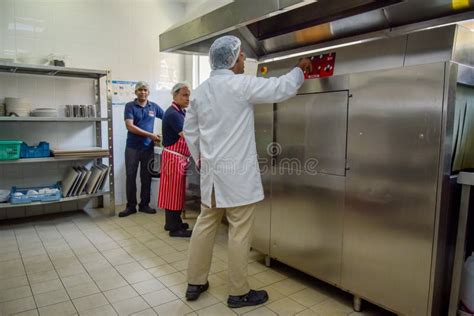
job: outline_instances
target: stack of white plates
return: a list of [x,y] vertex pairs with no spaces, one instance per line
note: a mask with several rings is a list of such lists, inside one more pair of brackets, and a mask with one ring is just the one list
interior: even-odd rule
[[6,111],[6,115],[9,116],[13,114],[15,114],[21,117],[29,116],[31,109],[31,103],[29,99],[25,98],[16,98],[6,97],[5,99]]
[[57,109],[53,108],[39,108],[32,111],[31,112],[31,116],[38,117],[58,117],[58,113]]
[[7,202],[9,198],[10,192],[9,190],[0,190],[0,203],[5,202]]

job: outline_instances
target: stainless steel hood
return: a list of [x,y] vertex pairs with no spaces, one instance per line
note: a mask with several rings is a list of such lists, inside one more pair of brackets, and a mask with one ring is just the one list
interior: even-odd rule
[[[231,34],[239,37],[248,56],[257,60],[286,54],[290,51],[304,50],[318,45],[325,46],[335,43],[342,43],[355,37],[366,36],[380,36],[380,31],[386,36],[390,36],[390,32],[411,24],[410,31],[435,25],[460,21],[474,18],[474,0],[233,0],[220,0],[223,4],[218,6],[205,3],[197,16],[186,19],[160,35],[160,51],[199,54],[207,54],[210,46],[214,39],[225,34]],[[206,13],[206,7],[218,8]]]

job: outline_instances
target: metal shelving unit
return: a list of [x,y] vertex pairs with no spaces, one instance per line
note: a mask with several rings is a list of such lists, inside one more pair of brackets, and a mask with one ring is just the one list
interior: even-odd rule
[[34,158],[26,158],[15,160],[10,160],[0,161],[0,165],[5,164],[16,164],[37,163],[54,162],[71,161],[75,161],[92,160],[104,158],[104,156],[78,156],[76,157],[72,157],[60,158],[56,157]]
[[106,121],[109,119],[107,118],[81,118],[59,117],[56,118],[52,117],[0,117],[0,122],[97,122]]
[[41,202],[34,202],[26,204],[20,204],[4,203],[0,203],[0,209],[3,208],[25,207],[36,205],[41,205],[58,203],[65,202],[81,200],[94,198],[97,197],[103,197],[106,195],[112,194],[110,193],[112,192],[109,191],[105,192],[100,192],[93,194],[80,195],[78,196],[62,198],[61,199],[57,201]]
[[[40,163],[71,161],[98,160],[104,158],[108,158],[109,164],[109,191],[94,194],[63,198],[59,201],[47,202],[37,202],[26,204],[22,204],[0,203],[0,208],[25,207],[36,205],[59,203],[86,199],[99,198],[99,207],[109,209],[109,215],[115,214],[114,176],[113,151],[113,133],[112,110],[112,102],[111,79],[110,71],[73,68],[37,65],[22,64],[6,62],[0,62],[0,73],[25,74],[44,76],[83,78],[90,79],[95,81],[95,85],[97,116],[96,118],[80,118],[58,117],[54,118],[38,117],[0,117],[0,123],[19,122],[35,123],[50,122],[87,123],[95,125],[95,144],[98,148],[103,146],[102,139],[102,123],[107,123],[107,148],[109,152],[108,157],[98,156],[79,156],[63,158],[50,157],[46,158],[23,159],[8,161],[0,161],[0,164],[17,164]],[[100,82],[104,77],[106,81],[106,113],[102,116],[103,105],[100,97],[101,93]]]

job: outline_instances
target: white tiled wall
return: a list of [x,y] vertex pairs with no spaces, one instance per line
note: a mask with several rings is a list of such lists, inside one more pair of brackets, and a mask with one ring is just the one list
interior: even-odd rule
[[[186,1],[172,0],[0,0],[0,58],[26,58],[31,61],[38,60],[52,53],[67,56],[66,61],[68,67],[99,69],[110,69],[114,80],[145,80],[149,82],[152,89],[150,99],[167,108],[171,101],[169,89],[174,82],[184,80],[184,57],[176,54],[160,53],[158,44],[159,34],[175,23],[184,14]],[[62,79],[20,75],[2,75],[0,77],[0,102],[6,97],[26,96],[33,100],[34,107],[62,106],[66,104],[88,104],[93,103],[94,86],[92,81],[79,79]],[[64,148],[90,145],[94,131],[86,124],[46,123],[50,125],[0,123],[0,138],[9,137],[22,139],[32,143],[47,139],[53,146]],[[114,143],[116,204],[125,203],[125,176],[123,156],[125,145],[126,132],[123,123],[123,108],[118,107],[114,109]],[[22,174],[21,184],[31,183],[30,170],[39,166],[16,165],[15,169],[8,167],[0,167],[0,184],[10,185],[12,179]],[[64,168],[65,164],[42,166],[42,174],[49,174],[49,169]],[[159,121],[155,127],[161,131],[161,125]],[[26,214],[32,210],[22,210]]]

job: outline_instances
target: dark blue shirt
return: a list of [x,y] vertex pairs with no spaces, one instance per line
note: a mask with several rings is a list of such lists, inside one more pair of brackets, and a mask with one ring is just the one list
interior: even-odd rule
[[171,105],[166,111],[163,117],[162,122],[162,126],[163,146],[167,147],[172,145],[178,141],[180,137],[179,133],[183,131],[184,120],[185,116],[185,111],[180,109],[177,105]]
[[[162,119],[164,111],[154,102],[148,101],[144,107],[140,106],[136,98],[134,101],[130,102],[125,105],[124,116],[125,120],[129,119],[133,120],[133,124],[139,128],[148,132],[153,133],[155,116]],[[128,131],[127,138],[127,147],[140,150],[152,148],[154,145],[152,141],[149,137],[146,137],[135,134]]]

